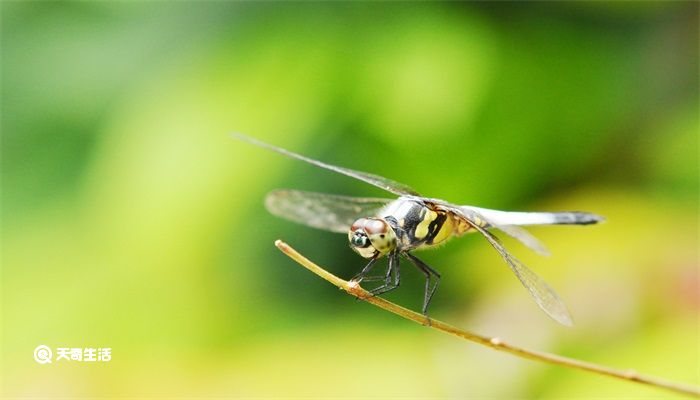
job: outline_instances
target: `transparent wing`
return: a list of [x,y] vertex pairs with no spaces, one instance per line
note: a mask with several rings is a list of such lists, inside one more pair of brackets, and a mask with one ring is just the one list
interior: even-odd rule
[[234,133],[230,136],[247,142],[308,163],[316,166],[360,180],[400,196],[405,195],[414,195],[418,196],[417,192],[408,186],[404,184],[376,175],[324,163],[287,150],[266,143],[250,137],[238,133]]
[[548,256],[551,254],[544,244],[525,229],[515,225],[493,225],[495,228],[500,230],[508,235],[524,244],[527,247],[541,255]]
[[474,229],[481,233],[503,258],[523,285],[529,292],[540,308],[552,318],[561,324],[567,326],[572,326],[573,324],[571,316],[565,304],[553,289],[540,277],[532,271],[514,256],[507,251],[500,242],[499,239],[487,230],[489,226],[485,219],[474,210],[464,210],[459,207],[453,206],[452,211],[466,219]]
[[276,190],[268,194],[265,201],[266,208],[273,214],[289,220],[316,228],[339,233],[347,233],[353,223],[357,218],[374,216],[392,200],[379,198],[362,198],[292,190]]

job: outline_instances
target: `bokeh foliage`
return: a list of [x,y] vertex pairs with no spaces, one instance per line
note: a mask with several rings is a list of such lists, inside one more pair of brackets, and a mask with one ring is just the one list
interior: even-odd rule
[[[434,3],[2,2],[2,94],[2,394],[17,397],[268,396],[311,397],[533,397],[544,398],[633,396],[667,397],[666,393],[515,359],[418,328],[348,298],[291,263],[272,247],[273,239],[282,238],[340,276],[351,277],[364,263],[347,248],[346,238],[275,219],[261,205],[266,191],[280,187],[355,195],[383,196],[375,189],[230,139],[226,133],[237,130],[328,162],[380,174],[407,183],[427,195],[490,208],[541,210],[590,209],[609,218],[604,226],[533,228],[555,255],[546,260],[507,240],[514,252],[558,289],[577,321],[573,330],[559,327],[538,310],[490,247],[473,235],[421,256],[444,275],[432,315],[455,324],[519,344],[698,384],[698,4],[694,2]],[[37,345],[114,348],[111,363],[36,365],[30,353]],[[421,275],[404,267],[402,287],[387,297],[415,309],[421,304]]]

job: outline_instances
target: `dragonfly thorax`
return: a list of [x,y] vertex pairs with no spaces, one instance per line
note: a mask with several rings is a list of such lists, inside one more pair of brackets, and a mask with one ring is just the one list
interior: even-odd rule
[[348,234],[349,241],[352,249],[365,258],[377,258],[385,255],[394,250],[397,245],[396,235],[394,231],[387,221],[382,218],[360,218],[353,223]]

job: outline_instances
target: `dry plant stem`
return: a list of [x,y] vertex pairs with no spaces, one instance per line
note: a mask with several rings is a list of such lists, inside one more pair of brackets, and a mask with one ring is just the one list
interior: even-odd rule
[[634,370],[621,370],[561,356],[549,353],[525,349],[508,344],[496,337],[489,337],[483,336],[459,329],[441,321],[427,318],[423,315],[397,305],[382,298],[374,296],[354,282],[344,280],[332,274],[310,261],[284,242],[278,240],[274,243],[280,250],[295,261],[314,273],[350,294],[393,313],[431,328],[445,332],[519,357],[586,371],[628,381],[644,384],[671,391],[700,398],[700,388],[681,384],[654,377],[639,374]]

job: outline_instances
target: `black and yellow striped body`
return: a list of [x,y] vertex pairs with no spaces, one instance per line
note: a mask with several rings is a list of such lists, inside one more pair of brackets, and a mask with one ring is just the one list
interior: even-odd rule
[[461,218],[457,218],[452,213],[433,204],[414,199],[401,198],[389,204],[383,211],[381,215],[392,227],[396,232],[399,250],[406,251],[438,245],[453,236],[457,236],[466,232],[471,227]]

